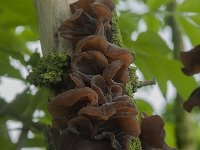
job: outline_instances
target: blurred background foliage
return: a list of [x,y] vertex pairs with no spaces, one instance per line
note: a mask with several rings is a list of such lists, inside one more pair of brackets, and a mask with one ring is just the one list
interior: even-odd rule
[[[193,77],[187,77],[180,72],[182,66],[178,59],[178,54],[180,50],[188,50],[200,43],[200,0],[116,0],[118,15],[119,13],[119,24],[125,47],[135,51],[136,59],[135,63],[138,68],[138,75],[140,80],[150,80],[155,78],[160,92],[163,98],[164,106],[157,106],[163,108],[158,111],[152,106],[157,104],[156,96],[153,97],[153,103],[144,98],[138,98],[137,103],[140,111],[145,112],[150,115],[156,113],[161,114],[165,121],[165,127],[167,134],[166,139],[168,144],[179,149],[195,150],[200,148],[200,119],[199,115],[200,111],[197,109],[190,114],[185,113],[182,109],[182,102],[186,100],[190,94],[199,84],[199,80],[197,76]],[[43,135],[46,128],[51,122],[46,108],[48,100],[48,95],[46,89],[39,89],[27,83],[26,78],[29,71],[33,68],[42,54],[37,48],[39,36],[37,26],[37,20],[32,0],[4,0],[0,0],[0,84],[0,144],[2,148],[7,150],[32,149],[45,149],[45,140]],[[148,93],[152,87],[148,87],[137,90],[142,94]],[[171,89],[175,95],[169,100],[168,94]]]

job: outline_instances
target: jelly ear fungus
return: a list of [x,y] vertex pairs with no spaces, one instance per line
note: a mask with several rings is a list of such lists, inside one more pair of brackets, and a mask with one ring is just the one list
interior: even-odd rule
[[129,80],[129,66],[134,60],[134,56],[126,49],[118,47],[110,43],[112,35],[111,27],[111,23],[114,7],[113,0],[80,0],[69,5],[72,15],[69,19],[62,23],[59,29],[61,36],[71,42],[73,46],[73,50],[71,58],[71,66],[68,77],[74,84],[64,92],[57,95],[48,105],[48,109],[53,119],[52,127],[60,131],[60,141],[59,150],[88,150],[92,149],[99,150],[103,149],[108,150],[114,149],[117,150],[128,150],[128,146],[129,140],[135,137],[138,137],[140,133],[140,126],[136,119],[137,109],[130,103],[129,98],[125,91],[125,85]]
[[[139,136],[141,132],[140,123],[136,120],[137,111],[136,107],[130,102],[130,98],[125,91],[125,86],[129,81],[129,66],[134,62],[134,55],[125,48],[121,48],[111,43],[112,31],[112,19],[114,8],[114,4],[112,0],[78,0],[77,2],[70,4],[71,17],[62,23],[59,30],[61,36],[72,43],[73,51],[71,57],[71,66],[67,73],[68,73],[66,81],[70,81],[70,84],[66,90],[61,92],[52,100],[48,104],[48,109],[53,118],[52,129],[57,130],[56,135],[59,139],[58,150],[64,150],[129,150],[129,141],[134,138]],[[145,146],[153,144],[145,141],[149,138],[145,134],[152,131],[145,127],[146,123],[150,120],[148,118],[144,118],[142,122],[142,129],[144,128],[144,133],[140,136],[144,141]],[[154,144],[152,148],[160,148],[167,147],[163,141],[164,135],[160,142]],[[160,132],[155,132],[155,138],[159,138],[158,135],[163,134],[162,121],[158,119],[162,123],[159,127]]]

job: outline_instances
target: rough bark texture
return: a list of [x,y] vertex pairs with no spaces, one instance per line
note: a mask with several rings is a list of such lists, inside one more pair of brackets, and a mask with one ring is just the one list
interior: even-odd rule
[[[63,51],[69,54],[71,53],[70,44],[60,36],[58,32],[58,28],[63,21],[70,17],[71,14],[69,8],[69,4],[78,0],[36,0],[34,1],[37,15],[39,25],[40,37],[41,44],[42,50],[43,55],[47,55],[50,51],[63,52]],[[67,50],[66,48],[67,46]]]

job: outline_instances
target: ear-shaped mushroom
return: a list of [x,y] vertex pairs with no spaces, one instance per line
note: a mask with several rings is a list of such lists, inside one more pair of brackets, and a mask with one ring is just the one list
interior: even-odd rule
[[115,98],[119,96],[123,96],[122,95],[124,92],[121,86],[116,84],[114,84],[110,86],[110,91],[112,98]]
[[183,103],[183,107],[186,111],[191,112],[193,108],[193,107],[198,106],[200,107],[200,87],[198,88],[197,88],[193,91],[188,100]]
[[110,118],[103,126],[107,126],[107,128],[110,127],[109,131],[110,130],[113,130],[114,127],[116,129],[114,130],[116,135],[118,136],[123,135],[121,136],[126,135],[127,135],[135,137],[138,137],[139,136],[141,131],[140,130],[140,126],[138,122],[135,117],[135,116],[137,113],[135,110],[135,114],[125,113],[126,112],[117,113]]
[[70,119],[76,116],[79,110],[87,105],[96,106],[98,102],[98,95],[90,88],[86,87],[84,88],[74,89],[64,92],[57,96],[51,101],[48,104],[48,109],[52,116],[54,120],[61,120],[66,122]]
[[124,101],[129,102],[130,100],[129,96],[125,95],[121,96],[119,96],[113,99],[112,98],[112,102],[120,101]]
[[65,130],[61,135],[61,140],[60,149],[58,150],[113,150],[112,146],[110,144],[109,140],[104,139],[100,140],[94,140],[85,138],[80,135],[78,135],[69,131],[70,130]]
[[169,148],[165,142],[165,131],[163,127],[164,127],[164,123],[161,117],[157,115],[154,116],[144,116],[141,121],[141,132],[140,137],[139,135],[142,145],[143,149],[145,150],[154,149],[171,150],[173,149]]
[[63,23],[61,25],[59,29],[61,36],[67,39],[68,39],[74,44],[81,39],[85,37],[96,33],[97,29],[97,20],[93,18],[84,12],[83,13],[83,9],[77,9],[75,13],[67,20]]
[[77,116],[79,117],[72,118],[72,119],[68,121],[68,129],[73,132],[77,134],[82,134],[89,135],[94,134],[94,129],[92,125],[92,122],[87,118],[83,116]]
[[113,80],[116,82],[120,83],[124,83],[123,84],[128,82],[129,80],[129,74],[128,69],[121,60],[117,60],[112,62],[110,62],[112,63],[108,65],[103,71],[103,76],[106,81],[109,84],[107,85],[111,85],[113,82],[114,84]]
[[[137,112],[135,112],[135,114],[126,113],[124,112],[120,112],[122,113],[117,113],[110,117],[108,121],[98,127],[98,130],[100,134],[95,137],[101,139],[106,138],[110,139],[112,147],[125,150],[128,150],[129,146],[129,140],[140,135],[140,131],[141,133],[139,123],[136,121],[135,116]],[[103,132],[103,131],[107,131],[105,132]],[[101,130],[102,132],[101,134]]]
[[103,4],[108,7],[111,12],[115,11],[114,10],[114,4],[113,0],[95,0],[95,3],[99,3]]
[[187,52],[181,52],[180,55],[180,59],[184,66],[182,69],[183,73],[185,73],[185,74],[190,76],[191,75],[198,73],[200,73],[200,45],[198,45],[191,50]]
[[93,12],[91,5],[94,1],[95,0],[77,0],[79,1],[70,4],[69,6],[72,14],[76,12],[76,10],[81,8],[82,9],[88,13],[89,11],[90,15],[93,15],[91,16],[95,17],[95,14],[92,14]]
[[98,75],[96,76],[94,76],[91,81],[91,87],[98,95],[98,102],[100,105],[106,103],[107,101],[105,96],[103,95],[106,95],[108,93],[108,89],[107,84],[102,76]]
[[102,18],[106,19],[107,22],[107,20],[110,21],[112,17],[112,13],[109,8],[105,5],[101,3],[96,2],[92,4],[92,9],[93,7],[94,12],[96,12],[96,13],[98,17],[98,18]]
[[94,75],[101,74],[101,73],[103,70],[108,64],[107,58],[101,53],[97,51],[88,51],[90,52],[85,52],[78,54],[74,56],[73,55],[72,62],[72,69],[77,70],[78,70],[83,73],[90,75]]
[[128,102],[122,101],[118,101],[116,102],[112,102],[104,104],[99,107],[87,106],[81,109],[78,113],[78,115],[87,117],[91,119],[92,120],[103,121],[107,120],[113,115],[118,112],[127,112],[133,114],[135,114],[137,111],[135,107]]
[[88,51],[99,51],[105,55],[108,59],[110,62],[116,60],[121,60],[127,66],[133,63],[134,57],[134,55],[126,49],[115,46],[107,41],[105,37],[101,36],[97,36],[91,35],[93,36],[89,36],[79,41],[77,44],[75,51],[77,53]]
[[122,148],[122,147],[118,141],[117,140],[113,132],[110,132],[107,131],[103,132],[95,136],[95,138],[96,140],[109,139],[112,147],[113,148],[116,150],[121,150]]
[[134,56],[129,50],[122,48],[120,48],[110,43],[108,46],[107,51],[105,54],[107,56],[108,60],[112,61],[115,60],[120,60],[124,62],[126,66],[129,66],[132,62],[133,64]]
[[76,87],[77,88],[81,88],[85,87],[85,85],[81,78],[81,77],[78,73],[72,72],[74,73],[69,73],[71,80],[75,83]]
[[105,37],[101,36],[92,35],[90,36],[89,36],[83,39],[78,42],[76,47],[75,52],[78,53],[89,51],[99,51],[103,53],[104,54],[108,46],[108,43]]
[[70,9],[73,14],[77,9],[83,8],[82,9],[85,11],[90,15],[95,18],[99,19],[100,18],[109,18],[110,21],[112,16],[112,12],[114,9],[114,5],[112,0],[105,0],[107,1],[103,0],[104,1],[100,0],[80,0],[72,4],[70,4]]

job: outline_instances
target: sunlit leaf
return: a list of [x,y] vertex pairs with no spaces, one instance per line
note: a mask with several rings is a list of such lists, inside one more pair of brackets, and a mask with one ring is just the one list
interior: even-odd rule
[[6,76],[19,79],[22,80],[24,80],[24,78],[22,77],[20,72],[12,66],[11,66],[9,58],[9,55],[4,53],[3,51],[0,51],[0,59],[1,57],[0,62],[0,67],[1,65],[0,70],[0,76]]
[[199,41],[200,37],[200,26],[198,26],[194,24],[185,18],[183,17],[178,17],[178,21],[179,21],[182,28],[182,32],[183,31],[185,35],[187,35],[194,46],[200,44],[200,39]]
[[36,27],[36,15],[34,11],[33,1],[31,0],[15,0],[15,2],[14,2],[11,0],[1,0],[0,3],[0,18],[1,18],[0,22],[0,26],[2,26],[5,28],[18,26],[23,25],[28,25],[34,28]]
[[127,42],[125,41],[130,39],[128,38],[130,38],[133,31],[137,29],[137,26],[139,21],[141,17],[141,16],[135,14],[128,11],[122,11],[121,13],[120,11],[119,21],[119,25],[121,33],[124,38],[124,42]]
[[[134,50],[136,54],[136,64],[141,71],[144,72],[143,74],[145,78],[156,78],[159,86],[164,96],[166,95],[167,83],[167,81],[171,80],[174,85],[177,89],[179,94],[184,98],[187,98],[191,91],[191,90],[195,88],[197,84],[196,83],[193,78],[188,78],[184,75],[183,74],[180,69],[181,68],[181,64],[177,61],[169,58],[167,54],[169,53],[170,55],[171,50],[168,48],[166,44],[159,36],[152,32],[146,31],[148,32],[142,33],[141,34],[136,41],[131,43],[131,45],[125,45],[130,48],[134,48]],[[188,86],[183,86],[186,85]]]
[[137,106],[140,112],[144,112],[149,115],[152,115],[154,111],[151,105],[147,102],[143,100],[136,100]]
[[33,96],[27,88],[25,91],[23,91],[20,95],[19,93],[10,105],[9,105],[8,109],[10,109],[17,114],[20,114],[21,117],[25,119],[25,118],[28,119],[28,118],[31,119],[34,111],[35,111],[40,103],[47,103],[47,96],[45,90],[40,90],[34,95]]
[[11,150],[15,148],[13,143],[12,142],[8,133],[8,130],[5,123],[1,122],[0,123],[0,144],[2,148],[6,149]]
[[146,1],[150,10],[154,10],[159,8],[161,5],[165,5],[169,0],[148,0]]
[[200,2],[199,0],[185,0],[182,4],[178,5],[177,6],[177,11],[186,12],[191,12],[200,13],[200,8],[199,10]]
[[170,53],[171,53],[171,51],[166,44],[162,38],[155,32],[150,31],[146,31],[146,32],[141,33],[138,37],[137,41],[134,42],[134,48],[138,49],[136,48],[143,49],[141,50],[147,54],[152,53],[152,52],[156,54],[156,53],[166,55]]
[[166,138],[166,143],[171,147],[175,148],[176,146],[175,140],[176,142],[175,135],[175,127],[173,123],[165,122],[165,126],[164,127],[167,134],[166,133],[166,137],[165,140]]
[[31,28],[26,27],[24,31],[20,34],[20,37],[27,41],[35,41],[39,39],[39,37],[38,32],[34,32],[36,31],[29,29]]
[[151,31],[158,32],[158,30],[162,27],[161,24],[160,20],[157,19],[155,15],[144,15],[143,18],[147,26],[147,29]]
[[34,135],[34,138],[30,139],[26,139],[25,144],[24,142],[24,147],[30,148],[33,147],[44,147],[45,143],[44,137],[41,135],[36,135],[38,134]]

